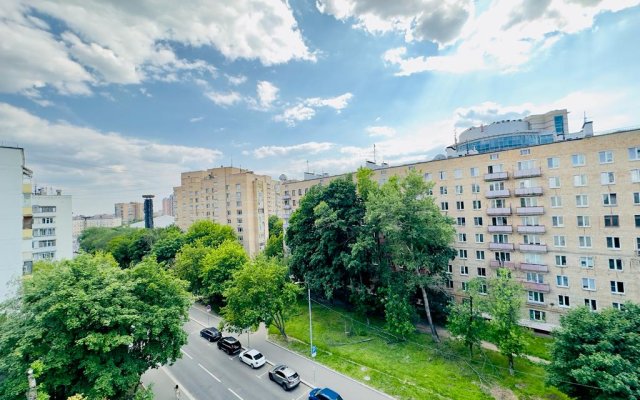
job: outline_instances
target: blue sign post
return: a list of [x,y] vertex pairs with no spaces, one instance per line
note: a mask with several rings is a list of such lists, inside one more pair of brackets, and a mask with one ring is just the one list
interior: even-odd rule
[[312,357],[316,357],[317,353],[317,349],[316,346],[312,346],[311,351],[311,355]]

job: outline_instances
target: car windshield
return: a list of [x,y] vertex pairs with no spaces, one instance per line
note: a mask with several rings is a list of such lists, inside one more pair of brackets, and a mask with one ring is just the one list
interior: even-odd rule
[[258,360],[259,359],[263,358],[263,355],[260,353],[258,353],[254,355],[254,359]]

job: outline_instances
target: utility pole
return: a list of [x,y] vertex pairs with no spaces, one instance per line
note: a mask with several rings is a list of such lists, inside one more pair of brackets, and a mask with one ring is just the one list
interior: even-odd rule
[[30,400],[36,400],[37,396],[36,380],[33,374],[33,369],[29,368],[27,372],[29,388],[29,390],[27,394],[27,399]]

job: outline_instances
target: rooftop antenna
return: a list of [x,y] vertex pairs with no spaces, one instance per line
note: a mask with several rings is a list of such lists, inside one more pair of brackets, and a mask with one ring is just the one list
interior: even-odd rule
[[309,173],[309,162],[310,161],[306,160],[306,172]]
[[375,165],[377,161],[376,160],[376,146],[374,142],[373,147],[373,155],[374,163]]
[[231,156],[231,161],[229,162],[231,162],[230,166],[233,167],[233,156]]

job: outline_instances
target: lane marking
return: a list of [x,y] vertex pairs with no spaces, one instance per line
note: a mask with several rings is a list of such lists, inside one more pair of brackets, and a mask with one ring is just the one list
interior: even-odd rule
[[212,377],[220,383],[221,383],[221,380],[218,378],[199,363],[198,362],[198,366],[202,369]]
[[255,375],[260,379],[265,375],[268,374],[269,371],[268,370],[259,375]]
[[206,325],[200,321],[190,316],[189,319],[195,322],[203,327],[207,327],[207,325]]
[[192,359],[194,358],[185,351],[181,349],[179,350],[190,359]]
[[241,400],[245,400],[241,397],[235,392],[230,388],[227,389],[239,399]]

